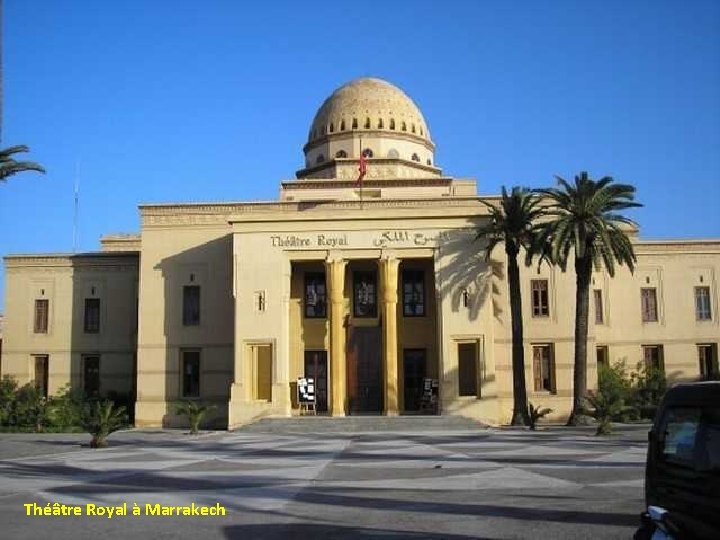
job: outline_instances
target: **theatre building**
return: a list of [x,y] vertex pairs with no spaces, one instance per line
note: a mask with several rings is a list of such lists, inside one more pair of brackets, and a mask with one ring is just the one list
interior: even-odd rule
[[[435,162],[435,145],[422,112],[402,90],[380,79],[355,79],[333,92],[315,113],[304,149],[304,166],[291,181],[281,182],[278,200],[270,202],[183,203],[140,205],[141,233],[103,237],[100,252],[71,255],[6,255],[6,305],[1,371],[23,383],[34,381],[51,395],[68,383],[91,394],[128,393],[134,397],[136,426],[180,426],[173,404],[188,399],[215,404],[213,423],[232,428],[265,416],[298,415],[297,379],[314,378],[318,413],[334,416],[421,414],[460,415],[491,423],[508,422],[512,410],[511,332],[504,252],[500,247],[488,263],[475,230],[490,217],[482,200],[493,202],[498,197],[479,197],[474,179],[447,176]],[[638,261],[634,274],[622,267],[613,278],[601,271],[592,276],[588,386],[596,385],[596,363],[622,361],[632,368],[642,361],[662,367],[671,381],[716,377],[720,329],[718,311],[719,240],[644,241],[632,233]],[[551,266],[521,268],[525,333],[526,377],[530,401],[551,407],[557,419],[566,416],[571,408],[575,277]],[[362,183],[357,182],[359,168],[367,169]]]

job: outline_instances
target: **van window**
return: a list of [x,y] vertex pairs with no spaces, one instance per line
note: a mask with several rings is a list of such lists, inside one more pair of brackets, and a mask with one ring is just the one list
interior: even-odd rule
[[666,461],[694,468],[694,459],[696,436],[700,424],[701,408],[670,408],[667,413],[663,428],[661,432],[664,436],[662,443],[662,454]]
[[720,408],[715,407],[709,408],[674,407],[668,410],[661,428],[661,450],[663,459],[668,462],[692,468],[699,471],[708,470],[720,470]]
[[700,458],[701,460],[701,468],[717,471],[720,471],[720,408],[710,408],[705,410],[705,414],[700,435],[702,453]]

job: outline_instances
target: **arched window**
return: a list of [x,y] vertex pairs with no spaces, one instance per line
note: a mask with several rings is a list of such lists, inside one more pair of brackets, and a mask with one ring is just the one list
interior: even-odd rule
[[366,117],[364,128],[366,129],[370,129],[371,127],[371,121],[369,117]]
[[325,160],[324,156],[325,155],[321,154],[316,158],[316,164],[319,164],[324,162]]
[[356,118],[353,118],[352,121],[352,129],[357,129],[358,127],[358,122]]
[[393,148],[388,151],[387,157],[390,158],[399,158],[399,152],[395,149]]
[[422,126],[420,126],[420,134],[421,136],[424,135]]
[[411,126],[411,131],[412,133],[416,133],[416,130],[414,122]]
[[389,127],[390,130],[395,130],[395,123],[394,119],[391,118],[390,120]]
[[344,119],[342,119],[340,125],[340,131],[345,131],[345,123]]
[[378,121],[378,129],[383,129],[383,121],[381,117]]
[[344,150],[340,150],[336,152],[335,157],[338,158],[347,158],[347,154]]
[[411,158],[413,161],[420,162],[420,159],[417,153],[413,153]]
[[369,148],[365,148],[363,151],[363,155],[367,158],[372,158],[373,156],[373,151]]
[[401,125],[401,130],[403,131],[407,131],[407,127],[406,122],[403,121]]
[[427,159],[428,160],[426,162],[429,167],[430,165],[431,167],[432,163],[431,159]]
[[334,132],[334,124],[332,123],[330,123],[330,127],[329,130],[331,133]]

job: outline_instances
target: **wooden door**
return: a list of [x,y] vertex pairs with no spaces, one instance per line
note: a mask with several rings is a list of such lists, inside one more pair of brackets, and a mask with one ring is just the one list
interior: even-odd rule
[[426,376],[426,351],[423,349],[404,349],[403,356],[404,410],[409,412],[414,411],[419,411],[423,388],[423,381]]
[[383,385],[381,343],[381,327],[350,327],[348,334],[347,367],[347,383],[349,406],[349,413],[372,413],[383,412]]

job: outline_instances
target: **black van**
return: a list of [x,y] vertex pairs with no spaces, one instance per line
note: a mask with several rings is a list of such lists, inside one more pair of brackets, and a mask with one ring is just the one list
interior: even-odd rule
[[668,390],[659,408],[649,435],[645,485],[646,505],[662,507],[668,512],[667,517],[676,538],[720,539],[720,381],[678,384]]

